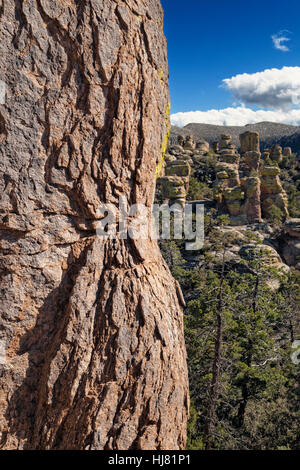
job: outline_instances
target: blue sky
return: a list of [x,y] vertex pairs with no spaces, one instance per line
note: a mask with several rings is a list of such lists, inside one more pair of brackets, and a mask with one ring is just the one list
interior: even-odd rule
[[[172,110],[173,115],[180,112],[219,110],[234,107],[240,107],[242,102],[247,109],[254,110],[278,111],[278,120],[300,121],[300,76],[298,81],[297,69],[300,65],[299,57],[300,47],[300,0],[253,0],[249,2],[242,0],[161,0],[165,13],[165,32],[168,42],[168,52],[170,72],[170,87]],[[250,81],[250,94],[258,92],[253,87],[253,81],[257,81],[257,87],[266,79],[265,75],[253,77],[256,73],[274,68],[273,74],[269,73],[267,78],[269,82],[267,93],[271,93],[273,76],[278,85],[272,101],[257,98],[255,103],[249,103],[245,88]],[[288,94],[287,89],[292,92],[290,107],[294,111],[291,118],[288,113],[288,102],[276,104],[276,96]],[[245,73],[249,75],[241,80],[237,79],[227,85],[222,81]],[[284,73],[275,72],[280,70],[285,66]],[[208,121],[214,119],[210,114]],[[290,79],[293,83],[287,84]],[[202,113],[201,118],[206,117]]]

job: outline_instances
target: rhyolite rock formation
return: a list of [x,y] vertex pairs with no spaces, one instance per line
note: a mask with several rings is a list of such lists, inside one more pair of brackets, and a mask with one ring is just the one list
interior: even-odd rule
[[283,153],[284,156],[286,157],[290,157],[292,155],[292,151],[291,147],[285,147]]
[[259,133],[249,131],[240,135],[241,153],[238,153],[237,149],[232,140],[232,136],[228,134],[222,134],[219,141],[213,143],[211,148],[208,142],[201,138],[195,141],[191,135],[178,135],[176,145],[170,145],[167,150],[164,166],[164,176],[158,179],[157,189],[158,201],[166,203],[178,202],[183,206],[186,201],[186,195],[188,190],[190,173],[194,175],[202,182],[201,175],[210,171],[207,165],[208,158],[212,158],[214,162],[214,172],[212,184],[214,191],[214,198],[218,208],[222,211],[229,213],[231,225],[235,226],[262,222],[264,218],[272,217],[274,207],[279,208],[285,220],[289,215],[288,208],[288,198],[280,180],[280,169],[278,164],[283,158],[281,146],[275,145],[270,149],[265,149],[261,155]]
[[198,147],[196,150],[196,145],[191,136],[184,137],[179,134],[176,145],[170,145],[167,149],[162,167],[161,173],[157,180],[156,193],[156,198],[158,202],[170,205],[178,204],[182,207],[184,207],[189,188],[189,181],[191,173],[191,167],[198,156],[207,153],[209,149],[209,144],[204,141],[198,142]]
[[245,195],[246,199],[245,204],[245,212],[248,223],[254,223],[262,221],[261,200],[261,182],[259,176],[249,176],[245,182]]
[[282,150],[280,146],[274,146],[271,153],[271,159],[273,155],[274,161],[270,160],[270,153],[265,151],[262,160],[260,151],[259,136],[258,132],[246,132],[240,136],[241,148],[241,159],[231,140],[231,136],[225,135],[221,135],[220,148],[218,152],[218,162],[216,166],[215,198],[220,208],[226,210],[231,217],[231,221],[232,225],[241,225],[247,223],[257,223],[270,216],[272,206],[278,207],[281,210],[284,217],[288,217],[288,199],[280,181],[280,170],[277,164],[282,158]]
[[280,162],[282,161],[283,157],[282,151],[282,147],[279,145],[274,145],[271,150],[270,157],[273,161]]
[[185,135],[192,134],[195,141],[201,138],[209,142],[211,146],[217,140],[221,134],[226,134],[231,135],[233,144],[240,148],[240,135],[246,133],[258,133],[260,138],[261,149],[269,148],[278,143],[282,148],[287,147],[291,147],[293,152],[298,153],[300,152],[300,126],[296,126],[264,121],[259,123],[252,124],[248,124],[244,126],[225,126],[201,123],[190,123],[183,127],[172,126],[171,130],[170,139],[172,143],[177,139],[178,134]]
[[188,385],[181,305],[184,301],[178,284],[174,281],[153,240],[105,240],[96,236],[97,210],[104,202],[116,205],[121,194],[130,204],[141,203],[150,208],[154,198],[156,164],[160,163],[168,131],[168,73],[162,9],[159,0],[96,0],[88,2],[48,0],[0,1],[0,78],[6,85],[5,104],[0,105],[1,138],[0,181],[1,198],[0,209],[1,270],[0,337],[3,352],[0,367],[0,444],[2,449],[179,449],[185,447],[186,425],[188,410]]
[[269,211],[272,206],[278,207],[282,212],[285,218],[289,216],[288,209],[288,198],[286,193],[283,189],[280,179],[280,170],[278,166],[272,165],[266,163],[262,166],[261,173],[261,199],[262,211],[265,216],[269,216]]
[[184,145],[184,149],[187,150],[194,150],[196,146],[196,145],[193,139],[192,135],[188,135],[185,140]]
[[189,184],[189,179],[191,170],[188,161],[175,159],[168,162],[165,167],[164,171],[165,175],[159,178],[157,182],[157,191],[161,193],[162,202],[170,205],[174,204],[178,204],[183,207],[185,205],[186,197],[188,192]]
[[219,155],[219,160],[216,166],[216,171],[215,194],[220,207],[224,206],[228,211],[231,216],[236,216],[240,214],[240,209],[241,201],[244,196],[243,192],[241,191],[239,174],[238,170],[240,157],[231,141],[231,136],[225,135],[221,136]]
[[239,138],[240,140],[240,151],[241,155],[243,155],[247,152],[251,151],[256,152],[260,152],[259,132],[255,132],[247,131],[247,132],[240,134]]
[[201,139],[197,141],[196,146],[197,151],[202,152],[209,152],[210,148],[210,147],[209,143],[204,140],[205,139]]

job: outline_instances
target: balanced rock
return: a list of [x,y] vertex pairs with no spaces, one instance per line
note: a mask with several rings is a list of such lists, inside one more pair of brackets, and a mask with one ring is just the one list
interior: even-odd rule
[[183,136],[182,135],[178,135],[177,139],[178,145],[182,147],[183,149],[185,141]]
[[270,156],[271,160],[278,162],[281,162],[283,158],[282,151],[282,147],[279,145],[274,145],[271,150],[271,152]]
[[221,136],[221,141],[219,145],[220,149],[221,150],[230,148],[232,141],[232,137],[231,135],[223,134]]
[[173,175],[175,176],[166,176],[158,178],[157,183],[158,189],[163,203],[170,205],[175,204],[179,204],[184,207],[185,203],[188,189],[188,184],[186,178]]
[[283,153],[284,156],[286,157],[290,157],[292,154],[292,148],[290,147],[285,147]]
[[240,135],[240,151],[241,155],[243,155],[247,152],[260,152],[260,148],[259,133],[257,132],[252,132],[248,131]]
[[174,146],[170,146],[168,149],[169,154],[176,156],[179,156],[183,154],[184,152],[184,148],[179,145],[172,145]]
[[198,140],[196,144],[196,149],[200,151],[200,152],[204,152],[207,153],[209,151],[210,147],[209,143],[202,139],[200,140]]
[[[166,164],[164,170],[164,176],[157,179],[157,194],[159,194],[159,199],[161,199],[164,203],[172,205],[173,204],[178,203],[182,206],[186,205],[185,204],[186,198],[188,192],[191,169],[189,162],[185,159],[184,159],[182,154],[179,159],[170,160],[166,161]],[[191,157],[185,156],[189,159]]]
[[236,150],[236,148],[232,143],[232,136],[224,134],[221,136],[220,149],[218,154],[219,160],[215,168],[216,172],[216,180],[214,184],[214,190],[215,198],[221,208],[226,208],[230,215],[235,217],[241,214],[242,206],[243,194],[240,187],[239,168],[239,159],[240,157]]
[[188,135],[185,140],[184,147],[184,149],[189,150],[194,150],[196,148],[196,144],[195,143],[192,135]]
[[280,170],[277,166],[265,165],[261,171],[261,196],[262,212],[264,217],[269,217],[270,213],[270,209],[273,205],[279,208],[282,212],[284,217],[288,217],[288,199],[286,193],[283,189],[280,179]]
[[190,166],[187,161],[181,160],[176,160],[171,162],[166,166],[165,171],[165,175],[168,176],[179,176],[188,177],[190,174],[191,170]]
[[283,190],[281,182],[279,177],[280,173],[280,169],[278,167],[274,166],[264,166],[261,171],[262,181],[262,191],[263,195],[275,194],[279,193]]

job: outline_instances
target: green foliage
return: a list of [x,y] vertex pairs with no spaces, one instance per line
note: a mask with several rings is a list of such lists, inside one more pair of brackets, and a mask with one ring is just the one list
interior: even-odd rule
[[220,227],[225,226],[230,224],[230,218],[228,214],[224,214],[218,215],[218,211],[215,209],[211,209],[210,211],[206,213],[204,219],[205,235],[207,235],[208,236],[215,227]]
[[272,160],[271,159],[270,157],[266,157],[268,158],[264,159],[263,164],[264,162],[264,166],[275,166],[274,163],[276,163]]
[[253,168],[252,168],[250,173],[250,177],[258,177],[259,175],[257,171],[258,170],[256,170]]
[[252,230],[246,230],[244,234],[247,239],[247,240],[249,243],[260,244],[262,243],[260,238],[256,235],[255,234]]
[[296,154],[292,154],[291,156],[284,156],[282,160],[279,164],[279,167],[283,169],[294,169],[297,164],[297,158]]
[[284,219],[284,215],[280,208],[276,206],[273,204],[268,210],[268,220],[271,224],[276,225],[280,225],[283,221]]
[[[288,332],[287,303],[280,294],[276,295],[266,286],[269,275],[268,270],[262,267],[258,259],[251,262],[252,268],[260,270],[254,274],[241,274],[230,272],[226,275],[223,344],[220,390],[217,407],[217,426],[213,439],[213,449],[276,449],[283,447],[299,449],[299,431],[295,423],[300,417],[297,405],[297,370],[289,358],[290,344]],[[211,368],[214,352],[215,330],[215,322],[218,305],[215,295],[220,274],[206,270],[206,275],[197,288],[198,295],[196,300],[189,302],[185,328],[189,362],[191,395],[198,414],[197,424],[190,431],[190,442],[199,442],[201,447],[205,439],[205,430],[206,414],[209,402],[209,386],[211,379]],[[259,285],[255,294],[257,276],[259,276]]]
[[214,151],[213,150],[209,150],[207,153],[207,157],[209,157],[209,160],[211,163],[212,161],[215,167],[215,162],[217,162],[217,157]]
[[187,200],[191,200],[189,201],[195,200],[208,199],[213,197],[213,190],[205,183],[203,183],[199,181],[194,177],[190,177],[189,185],[189,189],[187,197]]
[[200,438],[197,429],[198,413],[193,401],[191,401],[190,408],[190,416],[188,424],[188,437],[187,441],[186,450],[204,450],[205,446],[203,441],[201,437]]
[[230,218],[228,214],[224,214],[219,216],[216,218],[216,225],[219,226],[225,226],[230,224]]
[[[258,249],[261,241],[250,231],[244,233],[248,241],[256,246],[251,255],[244,262],[245,269],[237,270],[229,269],[224,260],[211,262],[210,251],[225,255],[232,242],[231,232],[223,229],[228,220],[213,210],[206,215],[205,228],[211,251],[203,250],[201,263],[192,270],[184,260],[183,244],[174,241],[162,243],[162,251],[175,277],[180,283],[187,302],[184,319],[189,371],[191,402],[191,412],[188,427],[188,449],[202,450],[207,448],[207,433],[208,413],[211,403],[211,390],[217,333],[217,320],[220,315],[220,295],[221,279],[223,301],[221,314],[223,330],[218,390],[216,405],[216,423],[209,441],[210,448],[222,450],[268,450],[300,450],[299,367],[291,362],[292,342],[299,337],[300,272],[295,272],[284,275],[274,268],[269,268],[264,250]],[[270,287],[270,280],[278,280],[279,287],[275,294]]]
[[160,246],[161,252],[164,258],[171,270],[172,271],[173,271],[181,266],[185,262],[183,258],[182,257],[180,250],[177,243],[173,240],[169,241],[165,241],[161,242]]
[[300,218],[300,191],[295,184],[287,182],[284,182],[283,186],[286,192],[287,192],[289,203],[289,212],[291,217]]

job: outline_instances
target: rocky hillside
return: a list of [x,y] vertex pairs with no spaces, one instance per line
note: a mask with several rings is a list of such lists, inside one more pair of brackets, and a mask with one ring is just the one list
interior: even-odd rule
[[185,135],[192,134],[196,140],[202,138],[209,142],[211,144],[218,139],[221,134],[227,134],[231,135],[233,144],[239,147],[239,135],[247,131],[257,131],[260,135],[262,149],[277,144],[281,145],[283,147],[290,146],[294,152],[300,152],[300,126],[287,125],[269,122],[262,122],[255,124],[251,124],[244,126],[221,126],[206,124],[202,124],[192,123],[182,128],[176,126],[172,126],[171,141],[175,143],[178,135]]
[[240,136],[240,151],[233,143],[230,135],[222,134],[214,146],[199,138],[195,143],[191,135],[178,137],[177,143],[169,146],[157,187],[157,198],[166,204],[190,204],[195,212],[199,205],[204,205],[204,245],[198,250],[187,250],[185,241],[179,239],[161,240],[160,245],[164,257],[182,288],[185,301],[185,334],[188,356],[191,403],[191,418],[189,422],[188,448],[202,450],[299,450],[299,352],[294,341],[300,338],[299,309],[300,287],[300,264],[299,161],[290,149],[275,145],[268,151],[260,152],[259,133],[247,132]]
[[[260,137],[258,133],[249,131],[240,135],[240,154],[232,141],[232,136],[224,134],[220,136],[219,142],[215,142],[213,146],[202,139],[195,143],[191,135],[178,137],[176,145],[170,145],[166,154],[161,176],[157,179],[157,199],[160,203],[185,205],[188,200],[194,206],[205,203],[206,209],[213,204],[220,214],[227,214],[230,226],[244,226],[269,222],[280,224],[290,217],[297,219],[299,215],[299,190],[297,177],[299,173],[299,161],[289,146],[283,149],[279,145],[275,145],[268,151],[260,152]],[[290,241],[286,234],[281,243],[284,256],[290,266],[300,267],[300,249],[298,239]]]

